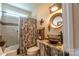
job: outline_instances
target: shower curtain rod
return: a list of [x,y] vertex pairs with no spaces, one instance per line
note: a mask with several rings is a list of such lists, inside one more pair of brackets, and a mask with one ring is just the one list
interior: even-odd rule
[[[0,11],[0,12],[5,13],[11,14],[13,13],[11,13],[4,11]],[[20,17],[24,17],[23,16],[17,15],[18,14],[12,14]]]

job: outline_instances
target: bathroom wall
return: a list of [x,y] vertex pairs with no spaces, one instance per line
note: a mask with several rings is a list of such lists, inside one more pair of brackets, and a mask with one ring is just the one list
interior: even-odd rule
[[72,7],[73,13],[72,11],[73,17],[73,31],[74,35],[73,33],[74,37],[73,36],[74,40],[73,41],[74,45],[75,55],[78,55],[79,57],[79,4],[72,4],[73,8]]
[[[48,28],[48,22],[49,22],[48,18],[49,14],[50,16],[49,7],[54,4],[50,3],[44,3],[46,4],[42,4],[39,6],[38,7],[34,12],[33,10],[32,16],[35,18],[37,18],[37,26],[38,28],[45,27],[45,36],[46,38],[48,34],[57,35],[58,34],[60,30],[63,30],[61,28],[57,29],[52,28],[49,33]],[[40,26],[40,22],[38,22],[42,19],[40,18],[43,18],[44,22],[42,26]],[[62,11],[60,10],[58,11],[56,12],[58,12]]]
[[64,25],[64,36],[63,34],[64,38],[63,42],[64,40],[64,50],[69,52],[70,56],[71,55],[79,56],[79,25],[78,27],[79,23],[79,4],[73,3],[75,4],[70,4],[66,3],[68,4],[63,4],[63,9],[64,9],[63,13]]
[[78,42],[79,44],[79,40],[78,37],[79,39],[78,33],[79,35],[79,25],[78,27],[79,23],[79,4],[73,4],[73,21],[74,25],[73,23],[74,30],[74,34],[75,38],[74,36],[75,41],[74,39],[75,47],[75,48],[79,48]]

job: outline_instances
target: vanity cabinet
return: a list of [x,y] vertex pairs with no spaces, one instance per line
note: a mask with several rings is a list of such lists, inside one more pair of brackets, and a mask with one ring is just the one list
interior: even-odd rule
[[38,55],[43,56],[63,56],[63,51],[61,49],[62,47],[53,46],[51,43],[50,45],[47,41],[49,40],[45,41],[47,40],[37,40],[37,45],[40,49],[40,54]]

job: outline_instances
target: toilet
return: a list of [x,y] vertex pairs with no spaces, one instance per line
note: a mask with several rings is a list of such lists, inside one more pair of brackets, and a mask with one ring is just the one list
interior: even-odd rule
[[35,46],[33,47],[32,47],[28,49],[27,50],[27,55],[30,56],[37,56],[39,52],[39,48]]

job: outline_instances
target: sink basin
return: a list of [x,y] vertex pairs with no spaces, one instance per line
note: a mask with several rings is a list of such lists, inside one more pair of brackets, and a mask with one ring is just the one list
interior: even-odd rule
[[56,38],[50,38],[49,41],[51,44],[56,44],[60,41]]

